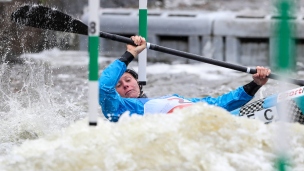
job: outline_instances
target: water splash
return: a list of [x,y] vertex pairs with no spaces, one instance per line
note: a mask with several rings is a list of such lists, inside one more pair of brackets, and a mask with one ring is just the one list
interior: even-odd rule
[[[171,115],[148,115],[143,117],[137,116],[130,118],[124,115],[117,124],[104,121],[101,113],[97,128],[89,128],[87,118],[87,70],[88,56],[87,52],[63,52],[56,49],[36,54],[26,54],[22,56],[26,62],[22,65],[5,63],[0,66],[0,97],[1,101],[0,108],[0,170],[65,170],[188,170],[271,170],[274,158],[273,151],[275,144],[272,140],[273,128],[272,124],[265,125],[259,121],[233,117],[228,113],[221,109],[203,104],[182,110]],[[163,73],[159,76],[155,75],[155,80],[151,79],[152,74],[148,74],[149,84],[159,87],[155,90],[151,87],[144,87],[153,94],[159,93],[163,95],[174,87],[186,92],[185,83],[189,78],[189,74],[167,74]],[[303,125],[292,124],[293,135],[288,138],[292,145],[291,155],[294,159],[295,164],[290,166],[294,171],[304,166],[302,147],[304,143],[303,137]],[[221,92],[236,86],[230,76],[227,80],[231,85],[220,88],[216,84],[214,89]],[[100,57],[100,68],[103,68],[116,58],[104,58]],[[207,83],[196,76],[190,75],[197,81],[197,87],[205,87]],[[213,96],[220,92],[207,93],[208,89],[200,92]],[[188,92],[190,97],[197,96],[198,91]],[[208,81],[209,86],[214,82]],[[161,82],[155,81],[163,78]],[[241,77],[247,82],[247,78]],[[215,67],[210,67],[211,71]]]
[[[152,115],[128,117],[124,117],[116,124],[101,120],[100,119],[97,127],[89,127],[86,119],[78,121],[59,132],[38,139],[24,142],[20,147],[15,148],[11,154],[2,161],[4,164],[3,169],[8,170],[59,170],[111,170],[212,170],[216,171],[223,170],[272,170],[274,167],[272,161],[276,158],[273,152],[275,145],[271,137],[275,129],[274,124],[266,125],[258,121],[234,117],[222,109],[204,104],[198,104],[188,108],[177,111],[171,115]],[[293,146],[297,150],[289,151],[295,162],[289,167],[294,170],[299,170],[304,164],[302,160],[304,137],[303,125],[294,124],[292,127],[294,134],[288,137]]]
[[0,127],[1,131],[0,136],[0,154],[5,154],[10,151],[10,147],[20,144],[29,139],[36,139],[42,137],[47,134],[58,131],[64,127],[69,125],[80,118],[84,117],[85,113],[85,109],[77,103],[77,99],[66,97],[64,91],[52,88],[55,86],[51,78],[52,76],[52,70],[48,63],[24,59],[26,63],[22,64],[11,65],[7,63],[1,64],[0,71],[0,98],[1,102],[0,107],[0,114],[1,118],[0,123]]

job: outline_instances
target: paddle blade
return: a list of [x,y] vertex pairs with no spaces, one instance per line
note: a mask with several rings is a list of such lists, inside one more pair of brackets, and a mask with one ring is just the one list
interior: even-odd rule
[[83,23],[80,21],[72,17],[53,8],[50,8],[38,5],[25,5],[20,7],[17,10],[11,14],[11,20],[21,25],[29,26],[37,28],[52,30],[57,31],[61,31],[65,32],[81,34],[86,35],[88,34],[88,26]]

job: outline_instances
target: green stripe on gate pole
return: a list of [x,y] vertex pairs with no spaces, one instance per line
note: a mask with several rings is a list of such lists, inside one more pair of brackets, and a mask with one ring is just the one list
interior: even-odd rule
[[98,57],[99,41],[99,37],[94,36],[90,36],[89,39],[89,51],[90,55],[89,66],[89,81],[97,81],[98,79]]
[[147,0],[138,0],[140,1],[139,4],[140,4],[139,9],[139,35],[146,38],[147,40]]
[[[294,71],[295,65],[295,59],[293,51],[294,51],[294,42],[293,35],[294,31],[290,20],[293,15],[293,11],[292,7],[293,5],[291,0],[276,0],[276,6],[279,12],[279,17],[276,23],[274,35],[276,39],[274,40],[275,46],[274,56],[275,64],[275,70],[281,74],[283,78],[287,78],[289,72]],[[282,123],[278,123],[277,138],[278,148],[276,161],[275,165],[278,171],[286,171],[290,161],[290,157],[288,157],[287,152],[289,150],[288,145],[288,140],[286,140],[288,133],[288,127]],[[283,120],[287,122],[290,120],[287,116],[287,111],[288,113],[287,106],[283,106],[281,111]]]
[[295,59],[293,51],[293,41],[292,43],[293,32],[291,24],[291,20],[293,10],[292,9],[292,5],[289,0],[279,0],[278,6],[279,10],[279,14],[280,18],[276,32],[276,36],[278,39],[277,49],[278,48],[276,56],[276,64],[278,67],[277,69],[283,74],[290,71],[294,71],[295,65]]
[[92,126],[96,126],[97,124],[98,96],[99,96],[98,85],[98,62],[99,40],[99,31],[100,33],[99,24],[99,15],[100,1],[98,0],[89,0],[89,24],[88,29],[89,39],[88,43],[89,51],[89,96],[88,94],[89,100],[88,99],[89,109],[89,125]]
[[[148,41],[147,38],[147,0],[139,0],[139,35],[143,37]],[[147,56],[147,49],[143,50],[138,56],[138,60],[139,64],[138,68],[138,72],[139,78],[138,76],[138,81],[140,85],[146,85],[146,74]]]

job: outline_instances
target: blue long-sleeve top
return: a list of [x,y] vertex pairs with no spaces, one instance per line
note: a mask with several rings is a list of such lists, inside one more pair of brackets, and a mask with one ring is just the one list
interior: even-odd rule
[[[227,110],[227,111],[231,111],[242,106],[251,100],[254,96],[247,93],[250,88],[250,84],[240,87],[234,90],[215,98],[210,96],[202,98],[185,98],[177,94],[170,95],[157,98],[127,98],[121,97],[118,93],[115,88],[120,78],[124,73],[126,71],[128,62],[121,60],[116,60],[106,68],[105,68],[101,75],[99,79],[99,103],[102,109],[104,116],[108,119],[113,122],[117,122],[122,114],[127,111],[129,111],[131,116],[133,114],[144,115],[145,112],[150,113],[151,106],[146,106],[154,101],[151,100],[165,99],[168,97],[175,97],[183,100],[189,103],[205,102],[209,104],[221,107]],[[246,92],[244,88],[248,89]],[[254,93],[257,91],[255,89]],[[162,111],[158,111],[159,113]]]

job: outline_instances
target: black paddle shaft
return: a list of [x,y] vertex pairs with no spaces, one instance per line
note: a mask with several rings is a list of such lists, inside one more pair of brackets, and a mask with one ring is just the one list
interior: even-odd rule
[[[79,20],[72,17],[68,15],[53,8],[46,7],[39,5],[25,5],[18,8],[11,16],[11,20],[19,24],[32,27],[50,30],[87,35],[88,35],[88,26]],[[147,43],[147,48],[153,50],[190,59],[207,63],[235,70],[242,72],[246,72],[254,75],[257,71],[254,69],[235,64],[230,63],[217,60],[177,50],[165,47],[150,43]],[[100,37],[128,44],[135,45],[133,41],[130,38],[122,36],[100,31]],[[271,73],[268,77],[273,79],[286,81],[300,86],[304,86],[304,81],[290,78],[284,78],[278,75]]]

